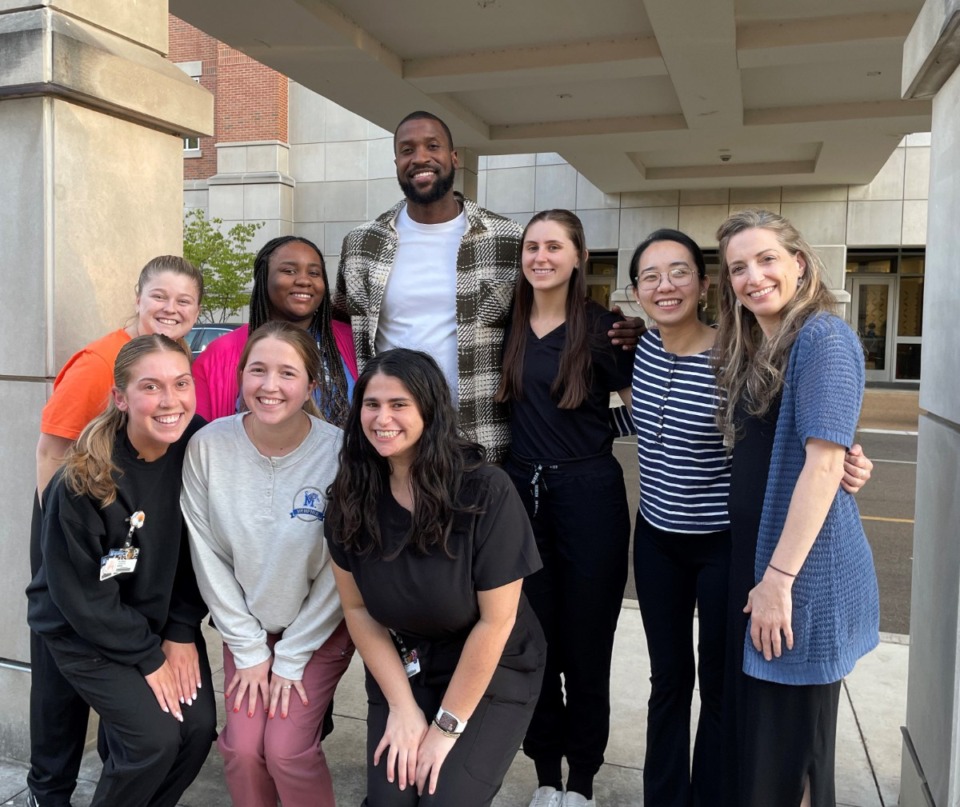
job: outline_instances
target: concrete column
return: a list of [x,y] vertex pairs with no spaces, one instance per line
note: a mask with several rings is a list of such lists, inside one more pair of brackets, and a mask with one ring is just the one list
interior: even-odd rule
[[272,238],[293,233],[294,180],[289,173],[289,144],[277,140],[217,143],[217,174],[208,179],[208,214],[210,218],[221,218],[225,229],[239,222],[264,224],[250,244],[251,250],[256,250]]
[[461,147],[457,150],[460,167],[457,172],[454,185],[455,189],[469,199],[477,201],[479,155],[475,150]]
[[167,48],[167,0],[69,0],[65,2],[0,0],[0,235],[3,259],[0,271],[0,394],[7,420],[0,434],[0,500],[4,504],[0,531],[0,563],[4,585],[0,587],[0,756],[27,758],[28,638],[24,589],[29,579],[28,540],[40,411],[58,368],[83,344],[123,324],[133,311],[133,286],[141,266],[153,255],[182,249],[182,136],[208,133],[212,127],[213,98],[162,57]]
[[960,581],[960,377],[956,351],[960,285],[956,259],[960,244],[956,223],[960,220],[960,0],[927,0],[904,46],[903,93],[905,98],[933,98],[933,108],[924,313],[924,334],[920,396],[920,413],[907,712],[903,749],[900,804],[906,807],[951,806],[960,803]]

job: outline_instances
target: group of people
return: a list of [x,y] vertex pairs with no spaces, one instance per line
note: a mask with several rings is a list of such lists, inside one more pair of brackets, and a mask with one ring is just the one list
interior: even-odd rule
[[[609,733],[612,647],[627,576],[630,519],[622,471],[613,454],[610,395],[619,392],[637,432],[641,495],[634,538],[634,572],[652,669],[643,793],[645,805],[833,806],[833,762],[839,682],[878,639],[877,592],[872,560],[852,496],[872,467],[853,444],[863,386],[863,356],[854,334],[835,314],[819,259],[787,221],[763,210],[734,214],[720,227],[720,325],[715,330],[697,316],[708,285],[701,248],[678,230],[658,230],[637,247],[630,264],[631,291],[655,328],[606,310],[586,297],[587,247],[580,219],[565,209],[539,212],[524,229],[453,192],[457,158],[449,128],[431,113],[415,112],[395,130],[395,160],[404,202],[346,236],[332,295],[321,251],[307,239],[289,235],[268,242],[256,257],[249,325],[217,340],[192,363],[182,341],[198,316],[203,277],[181,258],[156,258],[140,274],[132,323],[79,352],[60,372],[41,421],[28,599],[32,658],[30,799],[41,807],[70,805],[91,706],[99,715],[102,768],[94,805],[174,805],[199,771],[217,734],[214,694],[200,623],[208,615],[223,639],[225,720],[217,741],[231,798],[239,807],[334,805],[333,786],[322,748],[334,692],[356,649],[365,663],[367,700],[367,807],[490,805],[520,746],[533,761],[538,782],[529,807],[591,807]],[[690,749],[694,607],[699,615],[700,714],[691,770]]]

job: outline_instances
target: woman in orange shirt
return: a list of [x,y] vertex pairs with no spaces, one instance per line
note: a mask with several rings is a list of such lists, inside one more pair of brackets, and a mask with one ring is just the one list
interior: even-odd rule
[[[189,356],[184,338],[197,321],[203,292],[203,274],[181,257],[166,255],[153,258],[142,268],[135,290],[135,315],[130,324],[92,342],[71,357],[57,375],[52,395],[43,409],[37,452],[37,494],[34,506],[34,519],[40,518],[40,497],[84,427],[105,409],[114,383],[113,368],[119,350],[135,336],[157,333],[179,342]],[[31,632],[31,767],[27,779],[31,793],[27,803],[56,807],[67,805],[74,789],[85,742],[89,707],[62,677],[42,640]],[[34,576],[41,565],[40,547],[30,544],[31,571]],[[50,720],[49,715],[58,715],[58,720]]]

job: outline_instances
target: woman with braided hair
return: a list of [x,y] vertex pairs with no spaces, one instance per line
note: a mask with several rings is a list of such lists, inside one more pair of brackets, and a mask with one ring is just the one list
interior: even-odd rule
[[332,320],[327,296],[328,282],[323,256],[318,247],[306,238],[290,235],[272,239],[262,247],[255,258],[253,288],[250,294],[250,323],[215,340],[197,358],[193,369],[197,393],[197,412],[209,421],[237,413],[239,401],[237,371],[240,355],[249,335],[267,321],[285,321],[310,332],[317,342],[322,360],[319,384],[314,392],[314,399],[323,418],[340,427],[345,422],[357,369],[350,325]]

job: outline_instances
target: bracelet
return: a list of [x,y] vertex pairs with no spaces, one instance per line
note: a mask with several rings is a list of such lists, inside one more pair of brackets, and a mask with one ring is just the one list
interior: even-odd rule
[[771,563],[768,563],[768,568],[780,573],[791,578],[796,578],[798,574],[794,574],[779,568],[775,566]]
[[433,724],[441,733],[441,734],[448,738],[457,739],[461,736],[462,732],[452,732],[447,730],[442,727],[436,718],[433,720]]

